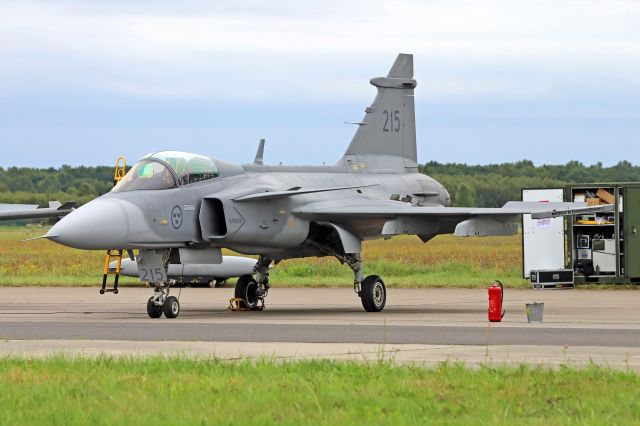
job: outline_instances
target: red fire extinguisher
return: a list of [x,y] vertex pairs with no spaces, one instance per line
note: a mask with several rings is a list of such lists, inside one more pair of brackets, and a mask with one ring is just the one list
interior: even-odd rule
[[503,285],[499,280],[495,280],[488,290],[489,299],[488,314],[488,318],[490,322],[500,322],[505,313],[506,312],[502,309],[503,297]]

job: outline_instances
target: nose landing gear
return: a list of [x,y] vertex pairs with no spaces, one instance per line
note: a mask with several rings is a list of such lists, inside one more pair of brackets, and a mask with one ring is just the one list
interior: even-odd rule
[[174,296],[168,296],[165,300],[163,307],[163,312],[166,318],[175,318],[179,315],[180,309],[180,305],[178,299]]
[[157,285],[154,291],[154,295],[148,299],[147,306],[147,313],[150,318],[160,318],[164,314],[166,318],[177,318],[180,312],[180,304],[177,297],[169,295],[169,286]]
[[166,249],[164,250],[140,250],[136,259],[139,274],[142,281],[146,281],[154,286],[154,295],[147,300],[147,313],[150,318],[159,318],[164,314],[166,318],[177,318],[180,312],[180,304],[177,297],[169,295],[171,285],[175,284],[175,280],[169,280],[167,276],[168,267],[171,254],[171,250]]
[[147,312],[149,317],[152,318],[159,318],[162,316],[163,310],[163,305],[155,301],[153,296],[151,297],[150,297],[147,303]]

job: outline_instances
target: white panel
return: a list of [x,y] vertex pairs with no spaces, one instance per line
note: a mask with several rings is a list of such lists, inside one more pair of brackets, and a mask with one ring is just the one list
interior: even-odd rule
[[[564,269],[565,264],[564,221],[563,217],[535,220],[531,219],[531,215],[523,215],[523,276],[529,279],[531,270],[548,269]],[[563,202],[563,189],[524,189],[522,193],[522,201],[551,202]]]

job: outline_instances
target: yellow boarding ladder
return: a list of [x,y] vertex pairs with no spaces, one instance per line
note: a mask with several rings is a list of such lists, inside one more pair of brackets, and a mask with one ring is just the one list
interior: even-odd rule
[[[105,294],[105,292],[111,292],[118,295],[118,284],[122,260],[123,250],[108,250],[106,256],[103,274],[103,278],[100,294]],[[126,173],[126,159],[121,156],[116,161],[114,173],[114,186],[117,185]],[[113,288],[106,288],[109,275],[115,275]],[[115,260],[117,261],[115,269],[112,271],[109,270],[110,263]]]
[[[107,253],[104,268],[102,286],[100,290],[100,294],[105,294],[105,292],[111,292],[118,295],[118,284],[121,267],[122,258],[123,250],[108,250]],[[113,288],[106,288],[109,274],[115,276]],[[111,272],[109,266],[113,259],[117,261],[115,269]]]

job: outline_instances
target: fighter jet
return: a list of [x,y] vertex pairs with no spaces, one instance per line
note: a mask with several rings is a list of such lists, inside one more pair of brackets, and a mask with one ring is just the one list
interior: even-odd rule
[[507,203],[503,208],[479,208],[451,207],[451,197],[442,184],[418,171],[414,101],[413,56],[400,53],[386,76],[369,80],[378,91],[373,103],[365,109],[365,114],[343,156],[332,166],[274,166],[262,164],[262,142],[254,164],[239,165],[202,155],[171,151],[156,152],[141,159],[110,192],[75,210],[52,227],[44,237],[62,245],[89,250],[122,249],[135,256],[141,280],[154,283],[154,295],[146,302],[149,317],[177,317],[180,311],[179,299],[170,295],[169,264],[217,264],[222,261],[221,248],[227,248],[247,255],[259,255],[252,274],[241,275],[236,284],[235,295],[250,309],[258,309],[270,290],[269,267],[283,260],[319,256],[332,256],[353,270],[354,290],[366,311],[379,312],[385,308],[387,294],[384,280],[376,274],[365,275],[361,250],[363,241],[405,234],[417,235],[425,243],[437,235],[453,233],[459,236],[514,235],[524,213],[555,216],[586,208],[582,203]]
[[54,218],[60,218],[72,212],[75,209],[77,202],[68,202],[63,204],[57,201],[49,201],[49,208],[38,208],[38,205],[20,204],[0,204],[0,221],[9,220],[31,219]]

